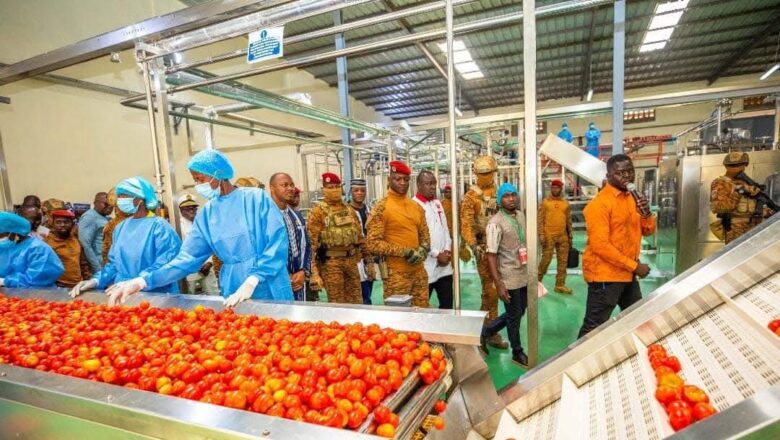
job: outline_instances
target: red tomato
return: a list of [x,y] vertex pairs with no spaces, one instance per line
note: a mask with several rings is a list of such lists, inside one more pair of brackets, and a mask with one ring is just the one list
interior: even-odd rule
[[378,426],[376,433],[378,436],[386,438],[393,438],[395,435],[395,427],[388,423],[386,423]]
[[676,372],[667,366],[663,365],[655,369],[655,375],[657,380],[660,376],[661,376],[668,373],[674,374]]
[[687,407],[679,407],[681,408],[670,409],[668,413],[669,417],[669,422],[673,429],[676,431],[683,429],[693,423],[693,417],[691,409]]
[[667,385],[661,385],[656,388],[655,396],[658,401],[665,406],[666,406],[673,401],[681,399],[681,393],[679,388]]
[[658,344],[653,344],[647,347],[647,349],[648,357],[652,354],[657,352],[662,354],[663,356],[667,356],[667,352],[665,348],[662,345]]
[[680,371],[681,370],[681,366],[679,360],[676,356],[669,356],[663,361],[663,365],[671,369],[676,373]]
[[445,401],[443,400],[439,400],[434,404],[434,409],[437,414],[439,414],[443,413],[446,409],[447,405]]
[[780,329],[780,319],[775,319],[771,321],[770,321],[767,327],[768,327],[768,329],[774,333],[775,332],[779,329]]
[[375,420],[380,424],[389,422],[391,412],[389,408],[384,405],[378,405],[374,410],[373,415]]
[[692,410],[693,416],[696,421],[702,420],[716,413],[717,413],[717,409],[710,404],[705,402],[699,402],[694,405]]
[[246,394],[240,391],[229,391],[225,393],[225,398],[224,405],[232,408],[241,409],[245,409],[246,405]]
[[709,398],[705,392],[698,387],[694,385],[684,385],[682,392],[683,399],[692,405],[699,403],[709,403]]

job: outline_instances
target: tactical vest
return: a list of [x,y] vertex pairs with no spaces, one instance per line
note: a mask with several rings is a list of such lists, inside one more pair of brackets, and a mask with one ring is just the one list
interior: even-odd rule
[[[755,213],[756,207],[756,200],[748,196],[740,195],[740,197],[735,210],[731,213],[740,217],[747,217],[751,216]],[[737,182],[742,182],[741,180],[735,179],[730,179],[733,185],[737,185]],[[722,176],[727,179],[727,176]],[[736,188],[733,189],[736,191]]]
[[327,247],[342,247],[354,245],[359,242],[360,230],[360,226],[354,220],[350,208],[345,206],[336,213],[330,205],[324,204],[320,206],[325,210],[326,215],[325,222],[325,226],[321,233],[321,243]]
[[497,198],[485,196],[481,188],[474,186],[471,188],[476,194],[480,201],[480,210],[476,216],[476,236],[479,241],[484,241],[486,228],[489,221],[498,211]]

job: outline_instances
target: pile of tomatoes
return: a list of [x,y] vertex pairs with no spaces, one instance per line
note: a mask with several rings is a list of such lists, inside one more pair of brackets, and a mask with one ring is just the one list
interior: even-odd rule
[[[395,429],[399,418],[380,404],[387,396],[396,391],[416,366],[423,382],[432,383],[446,371],[446,360],[441,348],[432,348],[415,332],[404,333],[374,325],[279,321],[265,317],[238,315],[229,310],[219,312],[199,306],[192,310],[153,308],[145,301],[136,307],[111,307],[79,301],[57,303],[34,299],[9,298],[0,295],[0,362],[235,408],[333,427],[354,429],[360,426],[372,411],[381,413],[384,423]],[[383,434],[392,436],[395,431],[384,427]]]
[[669,418],[669,423],[676,432],[683,429],[696,421],[702,420],[716,413],[717,409],[709,403],[709,398],[705,391],[694,385],[686,384],[678,374],[682,368],[677,357],[669,355],[664,347],[658,343],[648,346],[648,358],[655,373],[657,384],[655,395],[656,399],[662,404]]
[[780,337],[780,319],[773,319],[767,326],[767,328],[776,335]]

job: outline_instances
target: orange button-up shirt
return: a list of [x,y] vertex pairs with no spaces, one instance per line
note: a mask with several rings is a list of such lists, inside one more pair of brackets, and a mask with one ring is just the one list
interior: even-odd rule
[[584,213],[587,230],[587,243],[583,258],[583,274],[586,282],[629,282],[633,280],[633,271],[637,268],[641,246],[641,237],[653,234],[656,227],[655,216],[643,219],[638,212],[636,203],[630,193],[621,191],[608,183],[585,208]]

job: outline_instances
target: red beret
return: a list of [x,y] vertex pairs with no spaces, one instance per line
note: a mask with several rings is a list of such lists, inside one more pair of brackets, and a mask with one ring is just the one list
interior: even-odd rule
[[391,161],[389,164],[391,173],[396,173],[406,175],[411,175],[411,169],[408,165],[401,161]]
[[556,179],[552,181],[551,184],[552,187],[563,187],[563,184],[561,180],[557,179]]
[[329,172],[327,172],[321,175],[323,185],[325,184],[329,184],[333,183],[340,184],[341,182],[340,178],[337,174]]
[[72,212],[68,210],[56,210],[51,212],[51,217],[56,217],[75,218],[75,214]]
[[446,183],[443,189],[446,190],[450,190],[452,189],[452,185],[448,183],[447,185]]
[[301,190],[297,187],[294,188],[294,193],[295,195],[299,195],[301,192]]

